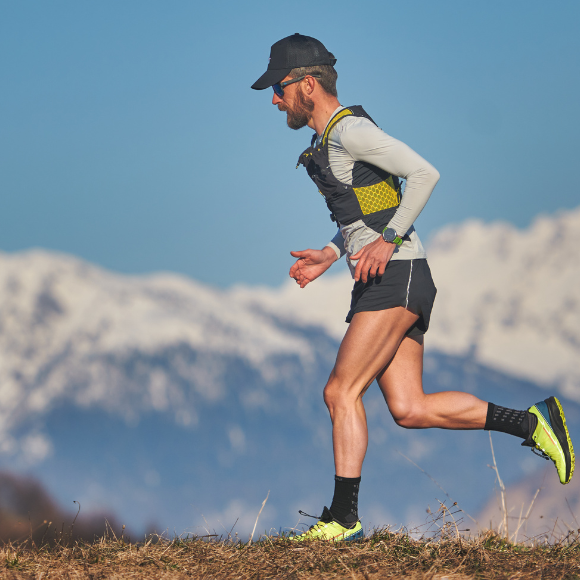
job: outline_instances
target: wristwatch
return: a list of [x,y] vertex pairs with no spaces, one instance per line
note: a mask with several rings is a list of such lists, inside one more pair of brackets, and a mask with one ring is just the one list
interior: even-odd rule
[[382,236],[384,241],[390,243],[400,246],[403,242],[402,238],[398,236],[394,229],[387,226],[382,232]]

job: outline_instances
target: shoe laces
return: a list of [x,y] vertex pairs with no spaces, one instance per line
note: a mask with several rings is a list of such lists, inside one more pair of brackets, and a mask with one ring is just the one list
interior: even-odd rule
[[299,510],[300,515],[312,518],[318,520],[317,523],[313,524],[308,530],[309,531],[320,529],[332,522],[332,517],[327,507],[325,507],[321,516],[314,516],[303,511]]
[[322,516],[314,516],[307,513],[301,510],[299,510],[299,514],[304,516],[319,520],[320,520]]
[[550,460],[550,458],[543,450],[533,447],[532,446],[531,450],[533,453],[542,458],[546,460]]

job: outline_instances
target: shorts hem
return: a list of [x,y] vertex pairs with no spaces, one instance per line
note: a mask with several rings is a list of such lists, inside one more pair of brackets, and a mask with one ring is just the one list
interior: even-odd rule
[[345,322],[350,324],[353,318],[357,313],[364,312],[378,312],[391,309],[400,307],[404,308],[408,311],[419,316],[418,320],[410,327],[405,334],[405,336],[422,336],[427,332],[428,328],[422,328],[417,326],[417,322],[418,323],[422,322],[422,314],[414,312],[403,304],[398,305],[392,305],[387,307],[375,308],[368,308],[358,309],[348,315]]

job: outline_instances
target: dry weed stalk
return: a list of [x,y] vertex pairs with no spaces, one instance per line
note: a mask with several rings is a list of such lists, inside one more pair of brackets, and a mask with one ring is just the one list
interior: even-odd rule
[[495,471],[498,484],[500,489],[501,503],[501,507],[503,519],[503,534],[507,540],[509,540],[508,521],[508,515],[505,486],[500,476],[496,461],[495,456],[491,434],[489,431],[489,437],[492,456],[493,462],[493,466],[488,466]]
[[[427,472],[416,463],[401,452],[399,450],[398,453],[418,469],[432,481],[447,497],[449,501],[453,502],[453,506],[459,505],[454,501],[443,487]],[[469,514],[460,508],[456,508],[464,514],[474,523],[478,526],[478,522]],[[427,511],[430,513],[430,510]]]
[[269,490],[266,497],[263,502],[261,507],[256,518],[256,520],[251,534],[249,540],[249,545],[251,545],[254,534],[258,521],[259,518],[269,497],[270,490]]
[[513,540],[514,543],[517,543],[518,534],[522,524],[528,520],[537,497],[541,490],[541,488],[538,488],[535,493],[535,494],[530,503],[530,505],[523,520],[521,516],[523,509],[523,502],[522,504],[522,508],[520,512],[520,517],[518,521],[518,525],[515,532]]

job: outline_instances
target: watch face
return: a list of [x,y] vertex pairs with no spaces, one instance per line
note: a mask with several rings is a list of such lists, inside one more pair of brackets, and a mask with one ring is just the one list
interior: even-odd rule
[[387,229],[383,231],[382,235],[384,240],[391,243],[394,241],[397,236],[395,230],[391,228],[387,228]]

